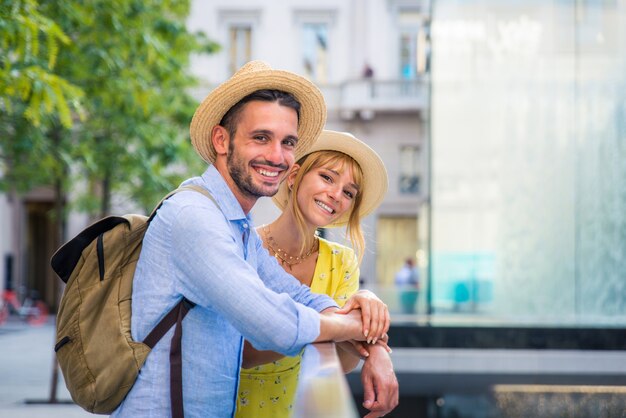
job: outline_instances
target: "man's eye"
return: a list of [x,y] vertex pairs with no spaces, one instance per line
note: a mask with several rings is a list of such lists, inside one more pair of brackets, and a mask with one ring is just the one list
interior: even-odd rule
[[294,147],[298,144],[297,143],[294,139],[283,140],[283,144],[290,147]]
[[255,140],[262,141],[267,141],[267,137],[263,135],[258,135],[254,137]]

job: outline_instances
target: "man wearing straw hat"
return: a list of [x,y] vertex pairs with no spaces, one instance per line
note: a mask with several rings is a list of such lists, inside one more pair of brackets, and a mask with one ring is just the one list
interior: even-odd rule
[[136,341],[143,340],[165,313],[184,297],[196,304],[183,320],[182,357],[182,395],[170,390],[170,341],[173,330],[158,342],[148,357],[133,387],[113,416],[146,417],[182,416],[184,407],[185,416],[222,418],[233,416],[244,337],[260,350],[271,350],[294,356],[308,343],[320,341],[381,338],[387,331],[388,319],[368,315],[368,305],[373,302],[364,298],[354,303],[362,309],[336,314],[336,305],[329,297],[314,294],[286,273],[265,250],[251,223],[249,213],[259,196],[273,196],[297,157],[306,151],[321,132],[326,119],[326,106],[320,91],[309,81],[293,73],[273,69],[263,62],[250,62],[208,95],[195,112],[190,129],[192,143],[198,153],[210,165],[202,175],[188,180],[182,184],[204,188],[213,196],[215,202],[194,191],[183,191],[166,200],[151,223],[145,237],[133,284],[132,335]]

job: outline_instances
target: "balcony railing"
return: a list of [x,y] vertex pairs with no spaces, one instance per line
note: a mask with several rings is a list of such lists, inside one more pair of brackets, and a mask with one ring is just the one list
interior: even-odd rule
[[357,410],[336,352],[335,343],[318,343],[306,346],[302,360],[294,413],[294,418],[358,418]]
[[[363,119],[373,118],[376,113],[397,112],[421,112],[427,110],[429,103],[429,82],[427,78],[413,80],[388,80],[362,79],[345,81],[339,84],[321,85],[319,86],[326,100],[329,110],[338,110],[343,118],[350,119],[357,116]],[[204,83],[189,92],[198,101],[202,101],[215,86],[209,83]]]
[[[427,79],[411,80],[394,80],[390,81],[362,79],[358,80],[346,81],[339,86],[339,95],[338,108],[346,117],[351,112],[361,112],[360,116],[367,118],[367,113],[363,114],[363,110],[374,112],[400,112],[423,111],[428,107],[428,83]],[[329,107],[333,107],[333,103],[327,97]]]

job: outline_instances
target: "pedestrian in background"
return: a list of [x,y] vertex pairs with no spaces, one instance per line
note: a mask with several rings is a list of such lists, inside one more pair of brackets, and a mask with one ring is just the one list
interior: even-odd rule
[[419,272],[416,266],[413,258],[410,257],[405,260],[404,266],[395,274],[395,283],[399,291],[399,299],[402,313],[409,314],[414,314],[416,310],[417,301],[419,293]]

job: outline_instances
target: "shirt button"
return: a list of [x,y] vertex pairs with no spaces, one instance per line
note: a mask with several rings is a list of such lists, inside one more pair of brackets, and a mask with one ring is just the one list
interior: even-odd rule
[[247,229],[248,228],[248,224],[246,223],[245,223],[242,225],[244,226],[242,227]]

